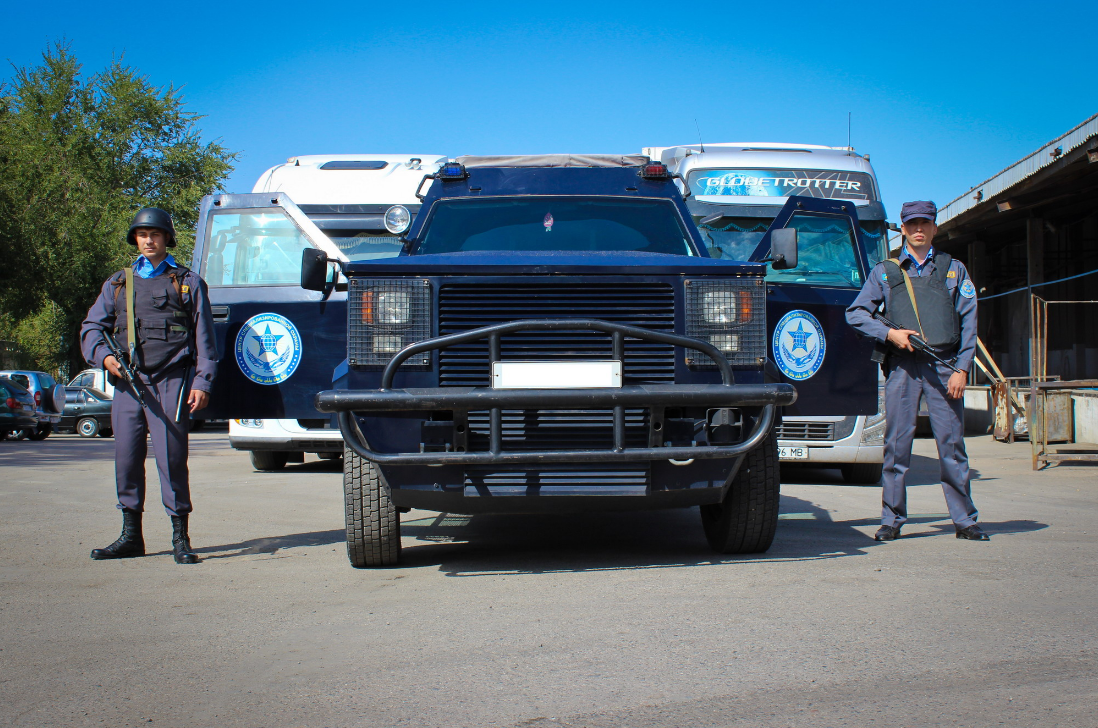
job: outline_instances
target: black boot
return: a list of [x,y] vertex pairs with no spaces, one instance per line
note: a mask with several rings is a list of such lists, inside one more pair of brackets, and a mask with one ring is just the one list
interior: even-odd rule
[[171,520],[173,525],[173,548],[175,561],[179,564],[197,564],[199,561],[197,555],[193,550],[190,544],[188,530],[188,514],[180,516],[171,516]]
[[142,512],[123,508],[123,530],[118,540],[104,548],[91,550],[91,558],[95,560],[126,558],[144,556],[145,552],[141,522]]

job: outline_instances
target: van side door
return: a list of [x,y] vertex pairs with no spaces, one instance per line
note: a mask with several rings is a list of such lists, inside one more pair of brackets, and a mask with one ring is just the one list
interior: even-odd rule
[[346,261],[346,257],[284,193],[210,195],[202,200],[193,260],[195,269],[208,285],[220,361],[208,408],[201,413],[204,418],[319,418],[312,401],[316,392],[330,388],[333,370],[346,356],[346,291],[337,289],[328,295],[300,288],[301,251],[309,247],[323,250],[330,259]]
[[847,201],[793,196],[778,213],[751,258],[758,261],[769,257],[771,235],[776,229],[791,228],[798,230],[798,266],[788,270],[776,270],[768,264],[767,281],[767,306],[769,355],[778,368],[781,380],[796,385],[798,401],[784,411],[789,416],[839,416],[875,414],[878,401],[878,365],[870,360],[874,344],[858,335],[846,322],[845,311],[858,294],[870,269],[854,203]]

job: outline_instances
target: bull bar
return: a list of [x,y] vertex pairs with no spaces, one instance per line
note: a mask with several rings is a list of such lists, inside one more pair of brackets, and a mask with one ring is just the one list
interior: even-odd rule
[[[792,384],[735,384],[731,364],[715,346],[697,339],[592,319],[552,319],[509,322],[421,341],[403,348],[385,365],[379,390],[330,390],[317,393],[314,406],[321,412],[336,413],[344,441],[356,454],[375,463],[407,465],[464,465],[535,462],[539,463],[711,459],[737,457],[755,448],[765,438],[774,423],[776,406],[790,406],[797,398]],[[401,363],[419,353],[485,339],[489,341],[489,363],[500,360],[501,336],[523,330],[593,330],[611,334],[612,358],[624,362],[624,338],[659,342],[696,350],[711,358],[721,372],[722,384],[629,385],[618,388],[564,389],[496,389],[485,387],[462,387],[391,389],[394,376]],[[381,453],[370,450],[353,413],[448,410],[464,414],[477,410],[489,410],[489,450],[477,452],[450,451],[444,452]],[[709,408],[761,407],[761,411],[748,438],[738,444],[625,448],[625,412],[625,407],[703,406]],[[502,410],[507,409],[613,409],[613,448],[589,450],[502,451]]]

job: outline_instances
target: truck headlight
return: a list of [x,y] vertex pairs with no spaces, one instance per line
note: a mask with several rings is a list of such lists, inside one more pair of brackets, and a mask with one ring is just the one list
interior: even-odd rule
[[[357,367],[386,365],[395,353],[406,346],[429,338],[431,325],[429,281],[422,279],[371,279],[351,277],[348,287],[348,364]],[[430,361],[430,353],[421,353],[406,360],[405,365],[427,365]]]
[[883,387],[879,387],[878,392],[878,410],[876,414],[867,417],[864,424],[861,437],[861,443],[868,445],[883,445],[886,426],[885,397]]
[[383,221],[386,228],[390,233],[396,234],[400,234],[407,230],[410,225],[411,217],[409,210],[402,205],[395,205],[387,209],[384,215]]
[[[722,352],[732,365],[757,366],[764,362],[766,353],[765,284],[764,279],[752,277],[731,279],[690,279],[685,281],[686,321],[686,336],[708,342]],[[686,364],[702,368],[714,368],[715,364],[706,356],[697,351],[686,349]]]
[[705,322],[713,324],[735,324],[737,320],[737,307],[736,302],[737,292],[732,290],[705,291],[702,300],[702,312]]
[[407,292],[399,290],[377,291],[375,298],[374,322],[381,324],[403,324],[408,323],[410,315],[409,306],[409,297]]

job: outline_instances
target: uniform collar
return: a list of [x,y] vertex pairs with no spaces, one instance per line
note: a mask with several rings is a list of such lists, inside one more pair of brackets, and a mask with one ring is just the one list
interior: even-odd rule
[[924,267],[933,260],[935,253],[933,246],[931,246],[924,261],[921,265],[911,253],[906,242],[905,241],[900,257],[901,263],[905,257],[909,259],[914,267],[920,272],[921,272]]
[[133,267],[135,274],[140,277],[146,279],[155,277],[161,275],[166,272],[169,267],[175,268],[179,266],[170,252],[162,262],[154,268],[149,260],[143,254],[134,262]]

